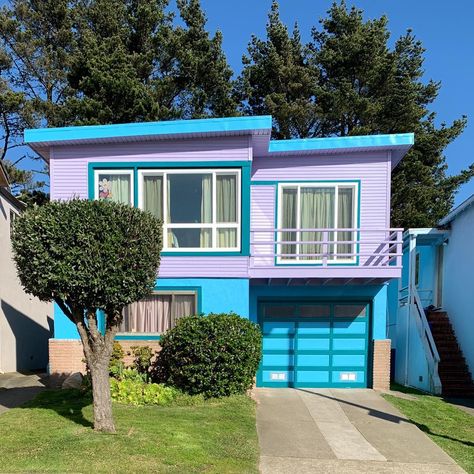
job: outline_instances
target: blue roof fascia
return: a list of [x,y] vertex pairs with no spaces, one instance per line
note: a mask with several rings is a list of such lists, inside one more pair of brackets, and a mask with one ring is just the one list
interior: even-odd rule
[[454,220],[463,212],[473,205],[474,205],[474,194],[473,194],[454,209],[442,219],[439,221],[438,226],[445,226],[447,225]]
[[404,133],[402,134],[376,135],[337,137],[302,139],[278,140],[271,140],[269,146],[269,153],[308,151],[328,150],[354,148],[368,148],[372,147],[377,148],[388,148],[409,147],[414,144],[414,133]]
[[73,126],[57,128],[26,129],[24,133],[24,141],[28,144],[37,143],[35,144],[79,140],[109,139],[125,137],[157,135],[175,135],[197,133],[241,132],[257,130],[266,130],[271,131],[272,123],[272,116],[253,116],[251,117],[238,117],[207,119],[202,119],[167,121],[138,123],[103,125],[81,126]]

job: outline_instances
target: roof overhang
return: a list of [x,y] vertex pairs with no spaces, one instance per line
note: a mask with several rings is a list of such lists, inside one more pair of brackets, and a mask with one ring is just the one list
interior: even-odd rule
[[462,213],[472,206],[474,203],[474,194],[467,199],[449,213],[449,214],[439,221],[438,226],[442,227],[448,225]]
[[281,140],[271,140],[272,116],[252,116],[248,117],[237,117],[120,124],[107,125],[77,126],[58,128],[26,129],[24,135],[24,141],[43,158],[49,160],[50,148],[54,146],[88,144],[135,142],[144,141],[183,138],[221,137],[237,135],[247,135],[252,137],[253,155],[259,157],[317,155],[382,151],[390,152],[393,169],[414,143],[414,133],[396,134]]

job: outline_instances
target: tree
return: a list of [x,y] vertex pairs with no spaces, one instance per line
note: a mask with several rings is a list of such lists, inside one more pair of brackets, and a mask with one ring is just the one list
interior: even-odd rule
[[233,96],[232,77],[233,73],[228,64],[222,48],[222,33],[218,30],[212,38],[206,28],[206,17],[201,7],[199,0],[177,0],[178,9],[184,25],[176,28],[171,46],[171,56],[175,58],[175,68],[172,74],[175,83],[176,93],[176,102],[179,109],[181,118],[192,118],[232,116],[237,114],[237,99]]
[[[23,132],[24,128],[37,126],[41,123],[52,126],[61,124],[61,106],[67,86],[66,75],[69,53],[72,47],[72,29],[71,0],[12,0],[10,4],[0,9],[0,108],[2,136],[2,159],[6,158],[9,151],[22,145]],[[29,193],[44,187],[44,182],[35,180],[33,173],[20,170],[17,165],[26,158],[38,159],[37,155],[32,155],[27,152],[7,164],[14,193]],[[39,172],[47,174],[47,169]]]
[[309,66],[308,61],[308,48],[301,43],[300,32],[296,24],[291,36],[280,18],[278,4],[275,0],[272,5],[266,29],[267,35],[266,41],[253,36],[248,46],[248,55],[243,57],[243,70],[236,86],[243,103],[243,111],[248,114],[255,115],[270,114],[273,118],[273,137],[280,139],[286,139],[298,137],[311,137],[320,135],[319,114],[319,107],[315,98],[319,73],[317,69]]
[[[75,325],[81,338],[85,358],[91,374],[93,393],[94,427],[97,431],[114,432],[109,380],[109,363],[113,347],[113,341],[122,318],[122,310],[128,304],[146,297],[154,287],[161,251],[161,223],[150,214],[123,204],[101,201],[88,201],[75,199],[67,202],[54,202],[30,208],[15,221],[12,239],[14,256],[20,279],[26,291],[44,301],[55,301],[64,313]],[[105,329],[101,332],[98,321],[99,311],[105,315]]]
[[415,145],[394,172],[392,182],[392,223],[396,226],[406,227],[433,226],[451,209],[457,189],[474,175],[474,165],[454,176],[446,176],[447,167],[444,150],[466,127],[466,117],[461,117],[449,125],[436,126],[436,114],[430,109],[440,91],[440,83],[423,79],[424,48],[410,31],[396,41],[394,48],[388,46],[389,35],[387,17],[364,21],[362,11],[355,8],[348,9],[345,2],[333,2],[326,17],[321,20],[319,28],[313,28],[309,45],[301,45],[298,32],[290,38],[278,15],[278,5],[274,1],[269,17],[266,42],[253,37],[249,47],[249,56],[244,58],[244,68],[239,83],[246,112],[251,114],[270,113],[274,116],[273,136],[277,138],[296,138],[415,132]]

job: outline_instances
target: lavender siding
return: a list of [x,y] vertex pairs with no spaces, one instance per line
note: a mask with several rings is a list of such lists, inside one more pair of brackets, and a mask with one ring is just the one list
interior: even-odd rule
[[248,161],[251,157],[248,137],[244,136],[230,137],[202,139],[188,139],[130,143],[71,146],[59,146],[52,149],[50,162],[51,184],[51,199],[69,199],[74,196],[88,198],[88,162],[189,162],[191,166],[193,162],[206,161]]
[[[362,153],[343,155],[307,156],[263,157],[254,159],[252,166],[252,181],[323,181],[356,180],[360,181],[360,229],[385,229],[390,227],[389,217],[390,201],[390,184],[391,162],[389,153]],[[263,184],[251,186],[252,203],[251,222],[251,229],[262,228],[268,228],[269,232],[259,233],[252,236],[253,240],[268,240],[274,238],[272,231],[277,227],[275,207],[276,203],[276,185]],[[272,246],[259,245],[254,248],[258,255],[252,261],[252,265],[256,267],[272,265],[273,259],[268,257],[258,256],[272,251]],[[368,233],[360,237],[372,240],[383,239],[384,233]],[[360,245],[360,252],[365,253],[374,251],[377,245],[372,244]],[[271,273],[276,277],[288,273],[288,269],[275,270]],[[368,257],[360,257],[360,264],[363,266]],[[367,269],[363,269],[361,275],[365,273]],[[304,273],[312,272],[307,269]]]
[[225,257],[221,256],[217,257],[207,256],[200,257],[188,256],[179,257],[171,256],[166,256],[161,259],[159,271],[159,277],[166,278],[219,277],[248,278],[248,257],[242,256]]

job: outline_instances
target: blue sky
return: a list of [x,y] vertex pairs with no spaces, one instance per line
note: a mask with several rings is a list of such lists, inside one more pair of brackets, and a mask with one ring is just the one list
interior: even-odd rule
[[[468,116],[469,123],[463,135],[446,149],[448,173],[455,173],[474,161],[474,57],[474,29],[471,22],[474,17],[474,2],[470,0],[359,0],[355,1],[347,0],[348,6],[353,4],[364,11],[366,18],[374,18],[386,14],[389,19],[389,29],[392,33],[391,42],[411,28],[427,49],[425,56],[425,77],[442,82],[441,93],[431,109],[437,112],[439,121],[448,123],[464,114]],[[263,37],[271,0],[201,0],[208,19],[208,26],[211,31],[221,30],[224,37],[224,48],[231,66],[237,74],[241,68],[241,58],[252,34]],[[332,0],[280,0],[280,10],[283,21],[292,28],[294,21],[298,22],[304,40],[309,39],[310,30],[325,13],[331,4]],[[456,198],[457,205],[474,193],[474,179],[461,188]],[[0,0],[0,5],[7,2]]]

